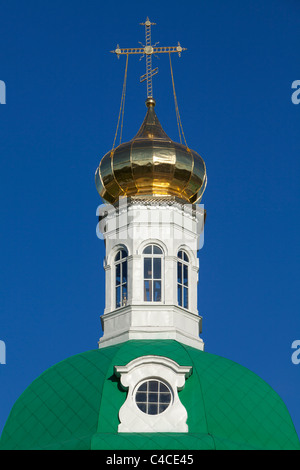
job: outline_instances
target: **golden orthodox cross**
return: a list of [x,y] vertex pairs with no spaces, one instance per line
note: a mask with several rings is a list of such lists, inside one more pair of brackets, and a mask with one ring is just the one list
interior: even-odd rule
[[153,98],[152,77],[158,73],[158,68],[152,69],[152,55],[162,53],[172,53],[177,52],[180,58],[182,52],[187,49],[182,47],[178,41],[178,45],[173,47],[157,47],[158,42],[151,46],[151,26],[157,24],[151,22],[147,16],[145,23],[141,23],[141,25],[145,26],[145,46],[141,42],[142,47],[138,48],[123,48],[122,50],[118,44],[117,47],[114,51],[110,51],[116,54],[119,59],[119,55],[140,54],[141,56],[140,60],[146,55],[146,74],[140,77],[140,82],[147,81],[147,98]]

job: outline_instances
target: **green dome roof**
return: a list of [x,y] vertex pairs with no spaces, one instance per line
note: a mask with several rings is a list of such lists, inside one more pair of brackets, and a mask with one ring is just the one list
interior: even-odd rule
[[[128,342],[102,349],[89,351],[69,358],[50,368],[31,384],[16,402],[7,421],[0,440],[0,449],[95,449],[118,450],[147,449],[153,450],[166,449],[300,449],[300,443],[289,414],[282,400],[267,383],[247,369],[227,359],[191,348],[172,340],[154,341],[128,341]],[[126,392],[122,390],[114,373],[114,365],[122,366],[136,358],[145,355],[165,356],[175,361],[181,366],[193,366],[193,373],[186,381],[184,389],[178,395],[188,414],[189,433],[118,433],[118,413],[126,398]]]

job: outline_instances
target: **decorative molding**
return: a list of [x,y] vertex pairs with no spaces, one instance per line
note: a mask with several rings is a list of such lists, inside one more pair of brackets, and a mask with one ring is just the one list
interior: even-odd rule
[[130,340],[137,339],[135,340],[146,339],[155,340],[170,339],[175,340],[199,350],[204,350],[204,342],[199,336],[202,330],[202,317],[195,313],[181,307],[170,305],[147,305],[145,303],[137,305],[128,305],[115,310],[115,311],[106,313],[100,317],[104,335],[99,341],[99,348],[104,348]]

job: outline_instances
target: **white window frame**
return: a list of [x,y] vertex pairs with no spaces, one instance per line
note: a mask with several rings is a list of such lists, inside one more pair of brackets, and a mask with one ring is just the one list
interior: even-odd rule
[[[189,310],[190,306],[190,275],[191,277],[190,268],[190,257],[188,253],[183,249],[179,249],[177,253],[176,275],[176,289],[177,305],[181,308],[186,309],[184,310]],[[188,273],[187,281],[187,285],[183,285],[183,273],[184,271],[182,266],[181,270],[182,268],[182,283],[178,283],[178,265],[180,262],[183,267],[183,265],[187,266],[187,275]],[[182,305],[179,305],[178,296],[178,286],[181,286],[182,290]],[[187,290],[187,302],[188,304],[186,308],[184,305],[184,291],[185,287]],[[183,259],[178,256],[180,252],[182,252],[187,256],[188,260],[189,261],[187,261]]]
[[[114,285],[113,294],[113,301],[114,309],[118,309],[123,307],[127,305],[128,301],[128,250],[124,247],[120,247],[116,252],[114,255],[113,262],[113,287]],[[121,296],[121,305],[117,307],[117,283],[116,268],[118,264],[121,264],[125,262],[126,260],[127,266],[127,272],[126,283],[122,282],[122,277],[120,274],[120,285],[121,295],[123,290],[122,287],[125,283],[126,284],[127,296],[127,298],[125,304],[123,304],[122,295]],[[116,261],[116,256],[117,258],[118,253],[122,253],[123,251],[127,253],[125,259],[120,256],[120,260]],[[121,269],[121,275],[122,273],[122,267]]]
[[[164,294],[165,274],[164,276],[165,268],[165,253],[163,248],[157,243],[151,242],[143,247],[142,256],[142,288],[143,290],[142,295],[143,303],[147,304],[158,305],[164,303]],[[161,281],[161,300],[159,301],[149,300],[151,301],[145,300],[145,281],[150,280],[152,283],[152,299],[153,297],[154,289],[153,289],[155,278],[154,280],[152,271],[152,279],[145,279],[145,275],[144,271],[145,267],[145,258],[151,258],[152,266],[153,268],[153,258],[161,258],[161,279],[156,279]],[[144,251],[148,246],[156,246],[161,250],[162,254],[145,254]]]

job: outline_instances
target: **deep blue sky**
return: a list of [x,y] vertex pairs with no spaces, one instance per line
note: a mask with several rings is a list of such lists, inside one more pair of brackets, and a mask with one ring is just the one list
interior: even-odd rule
[[[1,302],[0,337],[7,345],[7,366],[0,365],[0,433],[15,401],[28,385],[50,366],[74,354],[96,348],[101,331],[99,316],[103,312],[104,300],[103,242],[96,237],[96,208],[101,202],[94,185],[94,172],[101,158],[112,146],[120,103],[125,61],[109,53],[118,43],[123,47],[138,47],[144,40],[144,28],[138,25],[148,16],[158,24],[153,29],[153,42],[160,41],[160,45],[176,45],[178,40],[188,49],[180,59],[174,54],[173,66],[180,113],[188,144],[206,160],[208,175],[208,186],[203,200],[207,213],[204,247],[200,253],[199,312],[203,317],[203,336],[207,351],[226,357],[247,367],[267,381],[284,399],[300,436],[300,367],[291,362],[292,342],[300,338],[299,249],[300,105],[291,104],[291,83],[300,78],[300,2],[296,0],[234,0],[151,1],[148,7],[141,1],[51,0],[11,0],[0,3],[0,77],[7,85],[7,104],[0,107],[1,173]],[[146,64],[131,56],[129,66],[123,140],[129,140],[137,131],[145,115],[145,85],[138,84]],[[168,60],[168,55],[159,59],[160,74],[154,78],[154,95],[157,101],[156,111],[165,131],[176,141],[178,136]]]

